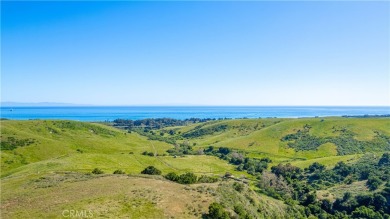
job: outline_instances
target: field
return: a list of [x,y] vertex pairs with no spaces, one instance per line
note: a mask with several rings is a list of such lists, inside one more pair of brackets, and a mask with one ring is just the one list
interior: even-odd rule
[[[191,172],[199,176],[204,175],[222,177],[228,172],[236,178],[255,180],[255,177],[244,171],[237,170],[237,166],[215,156],[194,154],[181,156],[172,156],[166,151],[177,146],[168,143],[163,139],[176,139],[178,144],[191,144],[193,152],[206,149],[210,146],[229,148],[244,154],[250,158],[268,158],[272,160],[268,167],[289,163],[304,169],[316,161],[330,169],[338,162],[354,163],[368,151],[379,156],[389,150],[380,141],[371,148],[363,147],[365,142],[374,142],[380,136],[390,136],[390,120],[386,118],[328,118],[280,119],[273,118],[265,119],[223,120],[154,130],[155,134],[162,137],[163,141],[151,140],[147,136],[103,124],[70,121],[42,120],[21,121],[1,120],[1,214],[2,218],[64,218],[63,210],[91,210],[94,217],[167,218],[199,218],[207,214],[211,202],[224,202],[227,209],[234,209],[234,196],[245,204],[246,211],[253,215],[262,212],[261,217],[287,218],[290,213],[301,215],[299,207],[291,209],[281,201],[256,192],[255,184],[244,185],[246,192],[242,194],[232,189],[231,185],[235,180],[223,179],[216,183],[184,185],[169,181],[160,176],[149,176],[140,174],[142,170],[149,166],[153,166],[162,171],[163,176],[171,171],[180,174]],[[316,196],[341,197],[344,189],[356,192],[368,190],[363,182],[355,182],[348,187],[338,186],[318,191]],[[340,149],[337,141],[329,142],[346,133],[353,133],[349,141],[364,143],[359,153],[349,148]],[[328,142],[316,146],[314,150],[305,148],[298,150],[294,146],[307,139],[324,139]],[[95,167],[100,169],[105,173],[98,175],[90,174]],[[289,136],[300,135],[301,131],[305,136],[287,140],[282,140]],[[114,170],[123,170],[127,175],[113,175]],[[175,134],[166,134],[170,130],[174,130]],[[143,152],[152,152],[145,156]]]
[[[390,136],[390,121],[386,118],[369,118],[365,119],[349,118],[330,117],[326,118],[279,119],[258,119],[230,120],[213,122],[203,126],[199,129],[209,129],[213,127],[224,125],[228,127],[225,131],[213,133],[209,135],[198,136],[189,139],[191,144],[195,143],[197,148],[205,148],[211,145],[218,147],[227,147],[248,153],[249,157],[259,158],[268,157],[272,159],[276,164],[281,162],[284,163],[288,162],[301,167],[306,167],[315,162],[319,162],[329,166],[335,165],[338,161],[353,161],[360,157],[364,152],[357,153],[352,152],[343,156],[338,156],[337,147],[334,143],[325,143],[321,145],[315,150],[306,150],[296,151],[292,148],[288,147],[288,141],[280,141],[284,136],[304,129],[304,125],[311,126],[309,133],[314,136],[325,137],[340,136],[339,129],[345,129],[354,133],[353,139],[360,141],[371,141],[375,136],[375,130]],[[195,130],[197,125],[193,125],[189,127],[177,128],[175,132],[187,133]],[[365,152],[383,152],[383,148],[376,151],[373,149]]]
[[95,168],[99,168],[108,173],[112,173],[115,169],[120,169],[128,173],[139,174],[146,166],[153,165],[165,172],[204,172],[216,174],[222,174],[228,171],[234,172],[234,167],[214,157],[206,156],[200,156],[195,159],[191,156],[176,158],[165,156],[146,156],[141,153],[145,151],[151,151],[157,154],[164,154],[166,150],[173,146],[159,141],[149,141],[146,138],[135,133],[130,134],[113,128],[96,124],[87,124],[68,121],[64,122],[56,121],[2,121],[2,139],[6,139],[11,136],[16,136],[20,139],[35,139],[35,143],[31,145],[23,147],[19,147],[11,151],[2,151],[1,155],[2,161],[1,165],[2,172],[2,176],[20,174],[43,173],[55,171],[67,171],[90,172]]

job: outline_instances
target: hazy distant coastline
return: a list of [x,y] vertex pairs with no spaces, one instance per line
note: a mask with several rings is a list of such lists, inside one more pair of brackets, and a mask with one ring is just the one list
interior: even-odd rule
[[218,106],[86,106],[66,105],[54,106],[56,105],[45,106],[41,105],[29,106],[22,105],[16,106],[1,106],[1,118],[21,120],[38,119],[56,119],[86,121],[112,121],[116,119],[128,119],[135,120],[153,118],[164,118],[181,119],[198,118],[202,119],[209,118],[217,119],[224,118],[229,118],[233,119],[240,118],[269,118],[271,117],[284,118],[320,117],[337,116],[357,116],[361,117],[385,115],[390,114],[390,107],[335,107],[326,106],[322,107],[314,106]]
[[91,106],[93,105],[85,104],[76,104],[68,103],[50,102],[37,102],[29,103],[21,102],[17,102],[5,101],[7,102],[2,102],[0,103],[1,107],[35,107],[33,106],[40,107],[49,107],[54,106],[52,107],[70,106]]

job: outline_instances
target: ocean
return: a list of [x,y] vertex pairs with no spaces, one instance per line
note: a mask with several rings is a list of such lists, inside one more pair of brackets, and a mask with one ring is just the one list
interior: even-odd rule
[[58,107],[52,106],[50,107],[1,107],[1,118],[19,120],[42,119],[55,119],[85,121],[112,121],[119,118],[124,119],[130,119],[135,120],[149,118],[172,118],[176,119],[197,118],[266,118],[270,117],[287,118],[336,116],[351,115],[381,115],[390,114],[390,107],[336,107],[331,106],[321,107],[317,106],[313,107],[307,106],[298,107],[286,106],[76,106],[62,106]]

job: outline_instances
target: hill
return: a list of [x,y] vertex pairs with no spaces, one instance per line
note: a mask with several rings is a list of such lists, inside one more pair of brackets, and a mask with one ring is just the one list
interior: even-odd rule
[[[232,217],[272,218],[307,217],[321,213],[326,214],[325,210],[314,210],[310,206],[329,198],[336,203],[342,199],[343,192],[351,190],[353,197],[362,194],[369,196],[381,194],[385,197],[387,186],[382,183],[388,179],[389,171],[381,158],[383,153],[390,150],[390,118],[319,118],[285,119],[258,119],[222,120],[189,123],[189,125],[158,128],[136,127],[119,129],[105,124],[89,123],[72,121],[42,120],[19,121],[1,120],[1,218],[42,217],[61,218],[64,210],[75,210],[82,214],[88,214],[90,209],[95,217],[167,218],[194,218],[207,217],[213,203],[223,203],[224,211]],[[195,173],[199,180],[203,174],[206,180],[190,185],[183,185],[160,176],[150,176],[139,173],[149,166],[154,166],[165,175],[169,173]],[[377,176],[379,185],[372,190],[369,185]],[[95,168],[101,170],[104,174],[91,174]],[[317,197],[313,203],[307,201],[314,193]],[[119,170],[125,174],[111,174]],[[208,176],[217,180],[208,182]],[[356,207],[346,213],[351,214]]]
[[[357,118],[327,117],[325,118],[275,119],[253,119],[212,121],[207,123],[195,124],[189,126],[163,129],[163,134],[170,130],[174,130],[175,135],[164,134],[165,138],[173,138],[180,142],[188,141],[190,145],[194,145],[194,150],[206,148],[211,145],[217,147],[226,147],[247,153],[249,157],[258,158],[262,158],[267,157],[272,159],[276,164],[282,162],[288,162],[301,167],[306,167],[315,162],[319,162],[330,166],[335,164],[340,161],[350,161],[355,160],[365,153],[370,152],[378,153],[390,150],[389,136],[390,136],[390,118]],[[161,131],[156,131],[157,136],[161,135]]]

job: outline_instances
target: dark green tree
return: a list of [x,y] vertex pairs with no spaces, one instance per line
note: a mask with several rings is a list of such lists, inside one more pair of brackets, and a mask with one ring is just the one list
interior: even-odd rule
[[355,209],[352,213],[352,218],[356,218],[375,219],[383,219],[383,218],[380,214],[369,208],[365,206],[361,206],[361,207]]
[[161,175],[161,171],[159,170],[153,166],[148,166],[148,167],[144,169],[141,173],[143,174],[154,175]]
[[379,166],[390,166],[390,153],[384,153],[378,163]]
[[317,171],[321,172],[326,169],[325,165],[321,164],[317,162],[314,162],[314,163],[310,165],[308,169],[310,173]]
[[376,176],[372,176],[370,177],[369,177],[366,184],[368,188],[372,191],[377,189],[382,183],[382,181]]

